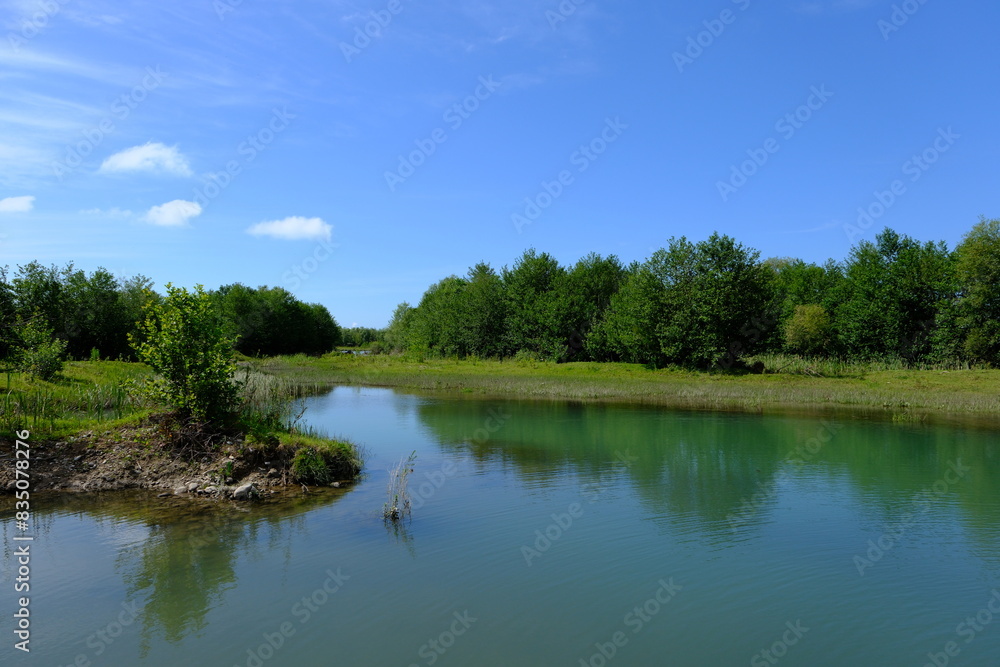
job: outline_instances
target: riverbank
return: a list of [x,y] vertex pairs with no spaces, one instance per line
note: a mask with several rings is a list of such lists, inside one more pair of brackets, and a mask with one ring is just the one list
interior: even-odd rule
[[538,361],[450,360],[420,360],[384,355],[331,354],[321,358],[301,356],[272,358],[258,362],[259,369],[306,388],[345,384],[513,398],[629,402],[687,409],[701,409],[764,413],[797,412],[826,412],[849,413],[903,422],[942,421],[974,422],[1000,427],[1000,370],[888,370],[859,366],[840,368],[836,377],[811,376],[807,371],[777,372],[777,363],[762,374],[709,373],[674,369],[655,370],[634,364],[585,362],[559,364]]
[[[277,427],[265,421],[281,402],[289,402],[298,392],[292,387],[262,376],[251,377],[242,420],[253,425],[251,430],[237,424],[226,429],[207,429],[178,421],[165,407],[151,402],[135,389],[135,382],[150,374],[144,365],[118,362],[68,362],[63,372],[49,383],[14,373],[6,374],[6,390],[0,402],[0,442],[12,442],[16,432],[30,432],[29,478],[33,492],[144,489],[167,494],[233,498],[270,495],[285,487],[347,485],[356,478],[362,468],[361,451],[352,443],[326,438],[311,432]],[[13,491],[16,483],[13,446],[0,453],[0,493]]]

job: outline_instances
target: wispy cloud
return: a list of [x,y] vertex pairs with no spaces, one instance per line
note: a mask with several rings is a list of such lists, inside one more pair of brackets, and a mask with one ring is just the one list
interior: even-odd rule
[[122,218],[131,217],[134,213],[130,210],[126,209],[121,209],[117,207],[114,207],[110,209],[105,209],[95,208],[78,211],[80,215],[112,218]]
[[319,218],[309,218],[294,216],[282,220],[262,222],[256,224],[247,229],[247,233],[256,236],[268,236],[274,238],[286,240],[301,240],[305,239],[326,240],[331,239],[332,226]]
[[812,228],[797,230],[789,230],[785,233],[815,233],[824,231],[835,228],[839,228],[844,225],[840,222],[835,220]]
[[167,146],[158,142],[149,142],[143,145],[132,147],[115,154],[105,159],[99,170],[103,173],[140,171],[163,172],[181,176],[191,176],[192,172],[187,158],[179,152],[176,146]]
[[20,213],[32,211],[35,198],[34,196],[18,196],[16,197],[10,197],[0,200],[0,213]]
[[202,208],[198,203],[182,200],[174,200],[158,206],[154,206],[142,217],[143,221],[159,226],[172,227],[181,227],[189,225],[189,220],[201,214]]

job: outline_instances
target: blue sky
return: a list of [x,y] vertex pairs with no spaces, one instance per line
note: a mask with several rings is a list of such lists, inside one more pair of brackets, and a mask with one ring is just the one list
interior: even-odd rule
[[717,0],[682,3],[582,0],[377,0],[373,1],[177,0],[169,3],[75,0],[7,0],[0,7],[0,264],[67,263],[181,285],[241,283],[287,287],[304,301],[324,303],[342,325],[383,326],[399,301],[416,302],[429,284],[485,259],[499,269],[532,246],[569,264],[591,251],[641,261],[673,235],[699,240],[717,229],[770,256],[843,259],[854,243],[888,226],[922,240],[958,241],[980,216],[1000,217],[1000,130],[996,107],[1000,52],[994,47],[1000,4],[915,0]]

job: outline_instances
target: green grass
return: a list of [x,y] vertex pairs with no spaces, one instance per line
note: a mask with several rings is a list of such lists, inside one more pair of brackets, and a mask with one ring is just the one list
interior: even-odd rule
[[55,438],[105,425],[110,422],[128,421],[147,415],[154,406],[126,389],[128,383],[148,377],[149,371],[145,366],[130,363],[106,361],[102,362],[67,362],[63,371],[50,381],[34,379],[23,373],[11,372],[0,374],[0,434],[8,434],[15,430],[28,429],[36,436]]
[[613,363],[555,363],[536,361],[455,360],[331,354],[321,358],[301,356],[273,358],[260,362],[259,369],[310,389],[344,383],[491,396],[639,402],[685,408],[753,411],[831,410],[860,412],[901,421],[922,420],[924,415],[953,416],[963,419],[1000,419],[1000,370],[907,369],[893,364],[847,364],[835,362],[818,363],[791,357],[764,357],[766,374],[705,373],[680,369],[653,370],[640,365]]

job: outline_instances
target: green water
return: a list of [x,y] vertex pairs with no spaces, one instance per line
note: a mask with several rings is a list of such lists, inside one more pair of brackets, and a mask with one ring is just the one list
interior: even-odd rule
[[[2,664],[59,665],[418,665],[856,665],[1000,665],[1000,456],[994,431],[859,421],[681,412],[640,407],[423,397],[379,389],[342,388],[308,401],[309,423],[367,445],[367,476],[355,487],[264,506],[208,505],[129,494],[39,500],[32,565],[32,653],[13,651],[14,528],[8,499],[3,507]],[[413,520],[395,530],[379,518],[390,465],[416,450]]]

